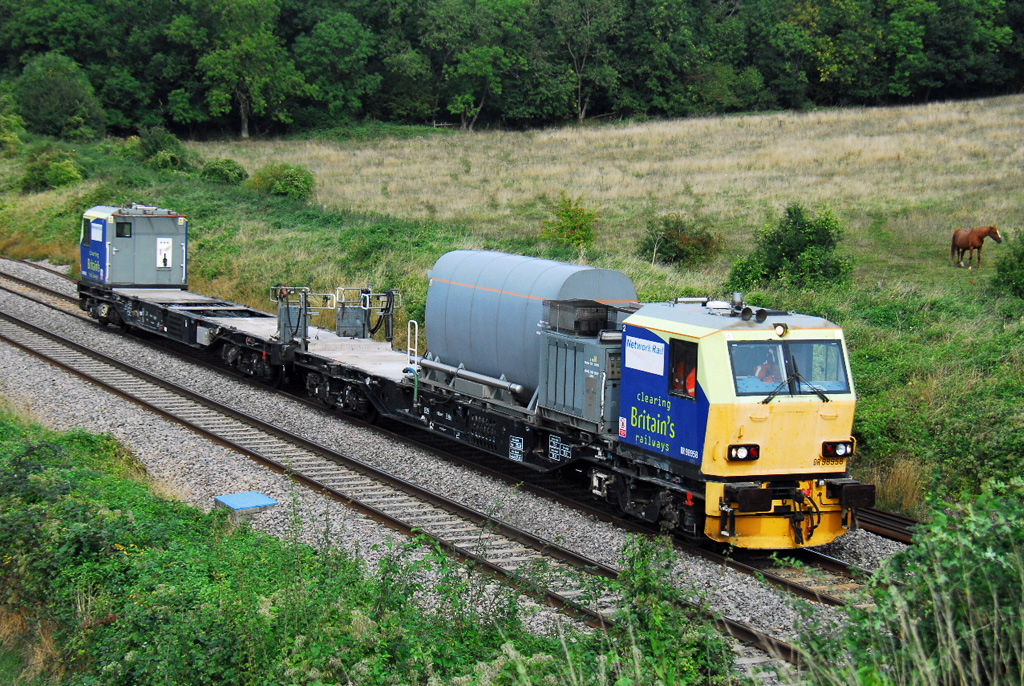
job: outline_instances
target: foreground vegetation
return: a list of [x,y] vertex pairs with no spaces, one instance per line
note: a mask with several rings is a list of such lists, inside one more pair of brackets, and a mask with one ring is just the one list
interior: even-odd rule
[[805,684],[820,686],[963,686],[978,684],[1018,685],[1024,683],[1024,529],[1019,525],[1024,517],[1024,480],[1018,478],[1006,483],[990,483],[979,497],[948,506],[936,498],[932,522],[918,529],[913,546],[890,560],[884,571],[871,579],[871,604],[852,610],[849,630],[836,631],[834,626],[809,625],[801,640],[809,657]]
[[[3,683],[126,684],[460,684],[464,686],[734,684],[731,649],[711,628],[675,604],[684,595],[670,586],[671,552],[653,542],[635,539],[624,554],[625,575],[614,587],[630,601],[619,613],[620,627],[610,636],[562,629],[554,635],[534,635],[524,628],[524,610],[516,594],[491,588],[473,572],[416,543],[390,543],[374,574],[353,554],[325,546],[331,522],[324,521],[324,542],[280,541],[231,524],[224,510],[206,514],[152,494],[140,465],[112,439],[79,431],[59,434],[30,423],[0,403],[0,485],[6,498],[0,517],[0,679]],[[871,581],[868,595],[842,627],[808,620],[798,644],[807,655],[806,672],[787,676],[790,683],[806,686],[956,686],[1024,683],[1024,529],[1024,481],[990,484],[983,495],[952,506],[935,499],[933,520],[917,532],[915,545],[894,557]],[[594,598],[606,592],[595,585]]]
[[[679,595],[668,587],[663,555],[656,546],[638,540],[625,561],[629,572],[618,588],[635,602],[622,610],[621,629],[612,635],[580,633],[569,628],[549,636],[531,634],[522,622],[529,616],[514,592],[489,589],[486,579],[417,543],[391,543],[374,575],[354,554],[321,545],[280,541],[246,528],[233,528],[223,510],[208,514],[156,496],[145,486],[143,469],[112,439],[79,431],[59,435],[22,420],[6,406],[0,404],[0,489],[5,499],[0,518],[0,636],[10,641],[28,636],[38,648],[30,673],[71,684],[438,684],[493,685],[535,683],[582,684],[730,683],[731,651],[713,629],[671,604]],[[322,523],[325,539],[331,533],[328,521]],[[0,668],[18,672],[7,660]]]

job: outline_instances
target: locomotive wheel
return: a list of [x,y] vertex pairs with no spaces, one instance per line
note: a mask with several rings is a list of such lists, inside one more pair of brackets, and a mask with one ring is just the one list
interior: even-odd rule
[[272,364],[264,356],[259,353],[253,352],[251,358],[251,376],[260,382],[273,388],[279,388],[283,382],[284,375],[282,366]]
[[284,367],[280,365],[276,365],[266,364],[266,374],[260,378],[261,381],[272,388],[277,389],[281,388],[285,379]]
[[697,547],[707,544],[709,540],[704,533],[706,517],[703,512],[699,512],[691,524],[686,520],[675,528],[685,541]]
[[109,325],[120,325],[121,320],[117,310],[108,303],[104,302],[94,303],[92,314],[97,321],[104,326]]

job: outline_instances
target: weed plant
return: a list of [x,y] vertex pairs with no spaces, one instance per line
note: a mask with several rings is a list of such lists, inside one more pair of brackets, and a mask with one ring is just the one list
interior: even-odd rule
[[555,243],[578,251],[582,254],[594,244],[595,226],[600,219],[600,215],[597,210],[589,209],[583,204],[583,197],[579,196],[574,200],[563,190],[555,207],[550,212],[555,216],[542,222],[541,237]]
[[316,182],[312,173],[303,166],[284,163],[277,163],[258,168],[247,182],[249,187],[261,193],[283,196],[295,200],[305,200],[310,198],[315,194]]
[[721,251],[722,243],[721,237],[713,233],[707,222],[698,217],[675,213],[650,219],[647,223],[647,231],[638,248],[638,255],[654,264],[660,262],[690,267],[708,263]]
[[202,166],[201,176],[204,180],[236,185],[241,183],[248,178],[248,174],[244,168],[237,162],[231,159],[210,160]]

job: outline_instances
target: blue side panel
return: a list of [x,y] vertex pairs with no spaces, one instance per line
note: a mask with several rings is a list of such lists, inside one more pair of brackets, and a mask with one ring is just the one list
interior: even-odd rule
[[82,276],[87,279],[105,283],[107,275],[107,255],[105,243],[107,232],[107,220],[100,218],[91,220],[89,227],[90,235],[86,238],[90,239],[87,246],[84,239],[81,245],[81,254]]
[[647,329],[626,325],[623,329],[623,361],[621,387],[621,412],[619,420],[619,436],[622,441],[648,451],[699,466],[702,459],[710,406],[707,396],[698,383],[696,400],[670,395],[668,391],[669,346],[667,339]]

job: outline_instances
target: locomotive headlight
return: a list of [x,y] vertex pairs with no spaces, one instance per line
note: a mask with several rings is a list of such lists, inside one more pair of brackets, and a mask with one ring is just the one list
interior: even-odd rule
[[731,461],[753,461],[759,458],[759,445],[730,445],[727,450],[727,459]]
[[822,444],[822,456],[827,457],[837,457],[842,458],[852,455],[854,451],[854,445],[852,441],[840,441],[838,442],[826,442]]

